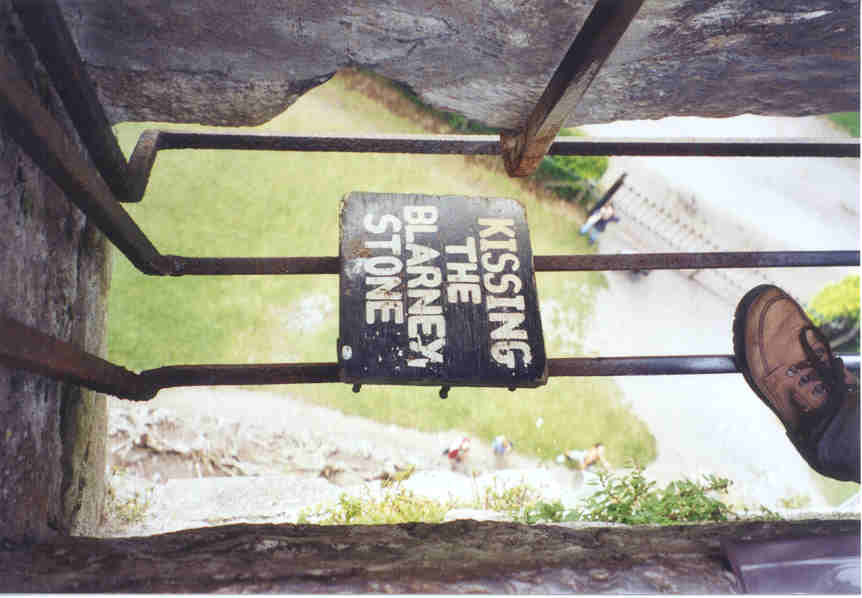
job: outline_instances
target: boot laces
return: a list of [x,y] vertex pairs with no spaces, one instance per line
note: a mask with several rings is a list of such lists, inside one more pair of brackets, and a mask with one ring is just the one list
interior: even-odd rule
[[[834,355],[824,334],[815,326],[805,326],[800,331],[799,335],[801,346],[807,358],[788,369],[788,375],[792,375],[802,370],[811,370],[799,378],[800,387],[812,381],[816,383],[812,393],[816,395],[826,393],[826,399],[822,405],[814,409],[801,405],[803,409],[800,433],[807,433],[817,426],[829,423],[846,400],[851,387],[846,382],[843,361]],[[816,338],[823,346],[814,350],[809,342],[807,334],[810,330]]]

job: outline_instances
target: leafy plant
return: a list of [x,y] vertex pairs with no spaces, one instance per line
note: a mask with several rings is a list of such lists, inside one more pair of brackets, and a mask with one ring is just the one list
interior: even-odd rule
[[621,476],[610,472],[598,471],[599,490],[586,500],[584,509],[578,514],[580,519],[586,521],[604,521],[631,524],[677,524],[683,522],[710,521],[726,521],[732,512],[724,503],[708,495],[708,493],[726,491],[731,482],[724,478],[707,475],[702,483],[685,479],[669,483],[664,490],[656,490],[656,483],[645,478],[643,468],[639,466],[629,473]]
[[813,298],[808,307],[808,311],[813,322],[819,326],[831,321],[842,318],[858,322],[860,311],[860,275],[852,275],[846,277],[837,283],[827,285]]
[[[850,275],[836,283],[827,285],[812,299],[808,306],[807,311],[813,322],[823,330],[827,337],[831,340],[846,334],[859,326],[860,312],[860,277],[856,275]],[[844,349],[853,352],[859,349],[858,333],[854,338],[846,341],[835,341],[841,344]]]
[[537,492],[525,484],[522,484],[501,489],[494,487],[485,487],[485,496],[474,505],[470,505],[476,507],[508,514],[511,518],[516,520],[522,517],[524,513],[535,507],[539,500],[539,496]]
[[454,503],[444,503],[418,496],[406,489],[397,487],[378,498],[372,497],[366,493],[365,497],[342,494],[335,505],[306,509],[301,512],[298,519],[298,523],[311,523],[327,525],[394,524],[408,522],[428,522],[433,523],[442,522],[445,515],[454,505]]
[[116,487],[120,478],[126,475],[125,469],[113,468],[110,478],[106,482],[106,500],[103,518],[108,522],[119,523],[124,526],[134,525],[143,521],[151,503],[152,487],[145,492],[134,491],[130,494],[122,497],[118,494]]

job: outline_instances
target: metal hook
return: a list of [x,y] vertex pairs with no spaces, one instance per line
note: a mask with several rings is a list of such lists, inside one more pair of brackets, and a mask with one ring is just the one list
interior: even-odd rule
[[443,386],[439,392],[439,395],[441,399],[446,399],[448,396],[449,391],[451,387],[449,386]]
[[352,387],[352,391],[355,393],[359,393],[361,389],[362,385],[360,384],[354,384]]

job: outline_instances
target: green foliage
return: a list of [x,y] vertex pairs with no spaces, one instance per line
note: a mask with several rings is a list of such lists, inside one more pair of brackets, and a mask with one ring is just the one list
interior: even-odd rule
[[843,112],[841,113],[835,113],[827,115],[829,119],[848,132],[853,137],[860,137],[860,119],[859,112]]
[[120,478],[126,475],[125,470],[115,468],[106,482],[106,499],[104,517],[107,522],[115,524],[119,523],[123,526],[129,526],[142,522],[151,504],[151,489],[146,492],[133,491],[128,496],[119,497],[116,488]]
[[[590,206],[600,198],[601,194],[595,184],[604,174],[607,169],[609,161],[607,156],[546,156],[540,163],[534,176],[537,181],[563,199],[570,201],[576,201],[584,207]],[[582,132],[576,129],[564,129],[560,131],[560,136],[583,136]]]
[[809,315],[814,323],[819,326],[838,319],[844,319],[855,323],[859,321],[860,307],[860,275],[851,275],[836,283],[827,285],[813,298],[808,307]]
[[645,478],[642,467],[637,467],[630,473],[620,476],[609,472],[599,471],[598,490],[586,500],[584,508],[579,514],[580,519],[586,521],[605,521],[629,524],[677,524],[685,522],[726,521],[731,511],[724,503],[708,495],[709,492],[725,492],[730,484],[730,480],[707,475],[702,482],[695,482],[687,479],[670,482],[664,490],[655,489],[656,483]]
[[[687,479],[672,481],[662,490],[656,488],[656,483],[645,478],[642,466],[622,475],[600,471],[596,492],[586,499],[581,508],[567,509],[560,501],[546,502],[535,489],[523,484],[507,488],[487,487],[484,494],[467,503],[451,501],[441,502],[417,496],[397,483],[377,499],[368,493],[363,497],[341,495],[337,503],[303,510],[297,522],[330,525],[420,522],[441,522],[449,510],[457,507],[489,510],[504,514],[513,521],[529,524],[579,521],[592,522],[612,522],[632,525],[647,524],[674,525],[684,523],[719,521],[741,518],[767,520],[781,520],[779,515],[762,505],[754,511],[746,506],[738,514],[710,493],[726,493],[731,483],[728,479],[710,475],[697,482]],[[793,502],[802,506],[802,498],[794,497]]]
[[509,488],[500,489],[489,487],[485,488],[485,495],[473,505],[469,506],[505,513],[514,520],[520,519],[525,512],[533,508],[539,501],[539,496],[537,492],[523,483]]
[[394,524],[409,522],[441,523],[447,511],[453,507],[455,503],[442,503],[434,500],[416,496],[410,491],[397,485],[377,499],[366,493],[365,497],[342,494],[335,505],[306,509],[299,514],[298,523],[313,523],[323,525]]

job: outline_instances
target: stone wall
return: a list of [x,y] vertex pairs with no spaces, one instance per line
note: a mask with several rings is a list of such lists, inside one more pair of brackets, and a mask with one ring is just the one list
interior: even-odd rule
[[413,593],[436,594],[461,593],[557,593],[716,594],[741,593],[743,587],[724,558],[722,544],[726,541],[750,541],[859,534],[859,521],[740,522],[708,525],[587,527],[560,525],[537,525],[461,520],[440,524],[363,525],[353,526],[256,525],[245,524],[190,530],[146,537],[114,539],[66,538],[34,547],[0,546],[0,575],[5,590],[19,592],[297,593]]
[[[0,312],[97,355],[106,354],[106,297],[109,283],[110,251],[103,237],[0,127]],[[99,521],[103,502],[106,435],[106,409],[104,396],[38,375],[0,367],[0,537],[43,539],[55,534],[88,533]],[[74,132],[8,1],[0,0],[0,50],[33,86],[44,105],[57,117],[74,139]]]
[[[424,0],[381,0],[364,4],[346,0],[256,3],[253,11],[245,3],[216,0],[170,3],[153,0],[62,0],[62,9],[112,121],[147,120],[240,125],[260,124],[280,113],[305,91],[327,80],[339,67],[363,67],[413,88],[426,102],[499,128],[521,128],[594,4],[593,0],[478,0],[455,2]],[[681,115],[721,117],[740,114],[805,115],[859,109],[859,0],[797,0],[793,2],[734,0],[649,0],[643,6],[571,118],[570,125]]]

